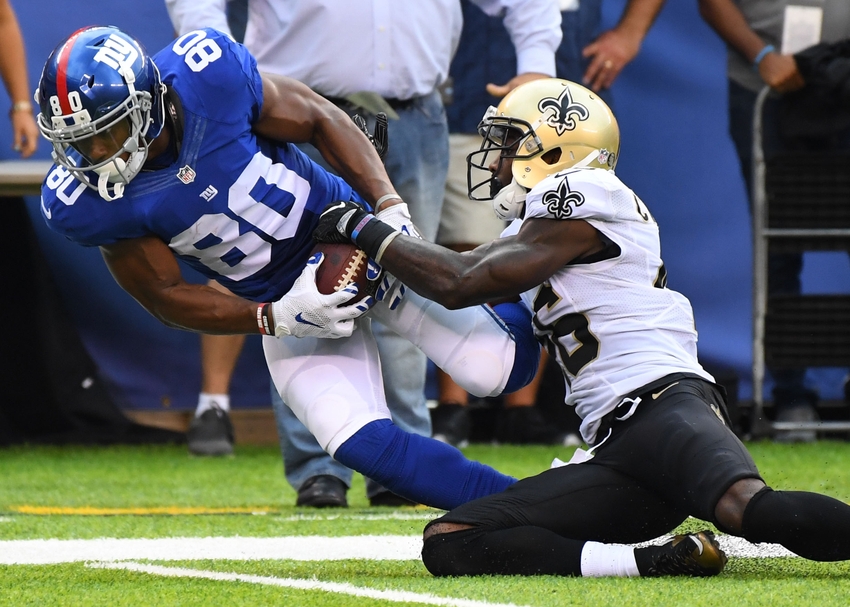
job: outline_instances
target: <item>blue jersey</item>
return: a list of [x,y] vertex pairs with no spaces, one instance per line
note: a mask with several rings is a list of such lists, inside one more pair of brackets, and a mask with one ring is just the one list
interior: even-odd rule
[[179,98],[183,113],[183,139],[175,161],[168,167],[139,173],[126,187],[122,198],[109,202],[74,178],[66,169],[55,164],[42,187],[42,213],[51,228],[78,243],[90,246],[106,245],[121,240],[153,235],[162,239],[181,260],[245,298],[256,301],[274,301],[286,293],[302,270],[314,244],[311,235],[322,209],[333,200],[361,200],[346,182],[315,164],[292,144],[266,141],[251,132],[252,123],[258,118],[263,101],[262,82],[255,61],[245,48],[213,29],[187,33],[153,57],[165,84]]

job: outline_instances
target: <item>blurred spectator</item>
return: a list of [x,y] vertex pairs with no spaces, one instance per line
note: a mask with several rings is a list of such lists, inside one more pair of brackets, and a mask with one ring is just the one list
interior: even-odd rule
[[[283,74],[303,82],[351,114],[363,115],[372,129],[377,111],[389,114],[389,150],[384,163],[396,189],[409,206],[414,222],[424,238],[433,241],[437,233],[448,161],[448,128],[441,98],[436,86],[446,79],[461,27],[461,9],[458,0],[420,0],[411,3],[350,1],[322,10],[320,3],[289,0],[249,0],[245,44],[256,57],[261,70]],[[352,472],[328,456],[272,388],[272,398],[280,436],[287,480],[298,490],[297,506],[346,506]],[[506,92],[534,74],[554,75],[554,50],[559,42],[558,13],[551,0],[475,0],[489,15],[503,14],[519,57],[499,89]],[[395,422],[402,430],[431,436],[430,418],[425,402],[426,358],[413,345],[374,322],[387,400]],[[227,31],[224,0],[165,0],[175,28],[179,34],[207,25]],[[367,494],[372,505],[404,505],[409,503],[367,479]],[[315,151],[306,150],[316,162],[322,159]]]
[[[767,85],[773,90],[763,106],[762,143],[765,159],[779,152],[791,150],[822,151],[826,149],[850,149],[850,129],[835,130],[822,137],[795,137],[784,128],[781,120],[783,95],[803,90],[806,84],[793,54],[821,42],[834,42],[850,38],[850,4],[845,0],[826,0],[817,6],[802,6],[790,0],[699,0],[700,12],[703,18],[728,45],[729,127],[750,198],[753,182],[753,114],[758,93]],[[806,369],[768,369],[774,381],[772,396],[776,421],[809,422],[817,420],[818,393],[806,385]],[[800,275],[803,261],[801,253],[773,253],[768,257],[768,295],[801,293]],[[793,430],[778,434],[776,440],[782,442],[809,442],[817,439],[814,430]]]
[[[497,103],[509,91],[487,83],[504,81],[515,71],[516,59],[508,33],[500,20],[489,16],[468,0],[462,0],[464,24],[457,53],[451,67],[451,102],[447,108],[450,133],[450,165],[437,242],[456,251],[465,251],[497,238],[506,224],[494,214],[492,201],[475,201],[468,198],[466,156],[482,145],[477,126],[488,107]],[[601,0],[561,0],[560,5],[563,37],[556,54],[557,77],[583,83],[597,91],[610,104],[608,89],[622,70],[637,54],[645,36],[663,5],[664,0],[628,0],[617,27],[601,33]],[[545,418],[535,404],[540,381],[546,362],[545,355],[536,381],[517,393],[506,395],[496,423],[495,438],[498,442],[576,444],[579,436],[562,430]],[[457,446],[465,446],[472,430],[468,395],[438,369],[439,404],[433,413],[434,437]],[[487,179],[488,175],[476,175],[475,169],[469,167],[471,184]],[[561,382],[560,373],[555,373],[554,379]]]
[[9,0],[0,0],[0,73],[11,102],[9,113],[13,131],[13,149],[21,154],[22,158],[28,158],[35,152],[38,144],[39,133],[34,119],[33,108],[30,100],[32,93],[28,81],[24,44],[17,18]]

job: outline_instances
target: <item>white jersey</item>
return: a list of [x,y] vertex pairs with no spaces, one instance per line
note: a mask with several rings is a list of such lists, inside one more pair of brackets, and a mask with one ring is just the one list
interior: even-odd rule
[[[561,367],[567,382],[567,404],[574,406],[582,421],[581,431],[584,439],[592,445],[602,417],[614,409],[623,396],[671,373],[682,372],[692,373],[713,381],[697,362],[697,337],[691,305],[684,295],[666,288],[666,274],[661,257],[658,226],[643,202],[610,171],[586,168],[573,169],[548,177],[531,190],[526,201],[525,218],[582,219],[598,230],[608,246],[604,251],[579,262],[570,263],[540,286],[523,294],[523,298],[534,312],[534,330]],[[517,233],[523,220],[516,220],[503,234]]]

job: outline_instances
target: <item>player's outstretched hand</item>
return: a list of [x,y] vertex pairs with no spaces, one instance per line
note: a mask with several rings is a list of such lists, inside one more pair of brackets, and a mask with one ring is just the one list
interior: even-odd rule
[[288,293],[279,300],[272,303],[272,312],[276,337],[291,335],[298,337],[313,337],[334,339],[348,337],[353,333],[355,326],[354,320],[362,315],[374,305],[375,301],[372,297],[368,297],[353,305],[344,305],[356,296],[358,292],[357,284],[352,284],[337,292],[325,295],[318,291],[315,280],[316,272],[324,257],[320,252],[311,257],[301,274]]
[[348,229],[349,222],[353,220],[357,221],[370,215],[361,205],[351,201],[336,201],[327,205],[320,215],[319,221],[313,233],[313,237],[317,242],[337,244],[353,242]]

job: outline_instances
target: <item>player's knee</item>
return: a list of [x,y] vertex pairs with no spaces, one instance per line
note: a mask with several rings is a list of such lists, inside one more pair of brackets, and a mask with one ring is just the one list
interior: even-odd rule
[[435,576],[456,576],[469,574],[468,568],[463,565],[469,558],[465,550],[466,541],[454,532],[471,528],[473,526],[448,523],[434,523],[426,527],[423,536],[423,546],[421,556],[423,563],[428,571]]
[[754,495],[767,488],[762,480],[755,478],[746,478],[737,481],[730,486],[718,502],[715,508],[715,517],[717,525],[724,531],[738,535],[742,534],[744,514]]
[[506,368],[504,360],[491,351],[487,350],[475,350],[466,352],[464,356],[451,360],[443,370],[450,375],[455,382],[471,394],[477,397],[486,397],[493,396],[499,393],[504,385],[510,369]]

